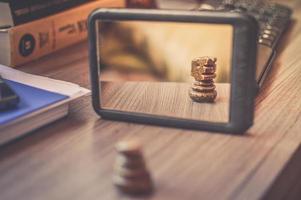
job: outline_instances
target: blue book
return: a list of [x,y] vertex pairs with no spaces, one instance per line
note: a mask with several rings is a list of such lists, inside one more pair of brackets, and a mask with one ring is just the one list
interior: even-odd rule
[[9,80],[4,81],[11,87],[20,98],[20,101],[17,107],[10,110],[0,112],[0,126],[3,125],[10,123],[19,118],[27,115],[38,110],[46,107],[56,103],[58,102],[69,98],[68,96],[52,92],[26,85],[16,82]]

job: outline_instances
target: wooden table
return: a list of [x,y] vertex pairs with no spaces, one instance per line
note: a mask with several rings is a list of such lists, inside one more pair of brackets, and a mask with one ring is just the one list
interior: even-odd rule
[[[301,59],[301,2],[296,0],[286,2],[295,8],[294,16],[295,20],[280,47],[277,59],[261,92],[256,100],[256,109],[255,124],[246,134],[241,136],[168,128],[102,120],[94,112],[91,107],[90,96],[72,103],[70,116],[38,130],[27,136],[1,148],[0,153],[0,200],[6,200],[77,199],[81,200],[128,199],[132,198],[117,193],[111,183],[112,167],[115,157],[114,144],[121,139],[136,137],[142,140],[145,151],[145,156],[154,178],[156,189],[154,195],[140,199],[170,199],[174,200],[193,199],[300,199],[301,191]],[[20,70],[77,83],[83,86],[89,87],[87,53],[86,44],[80,44],[29,64]]]
[[216,83],[217,98],[216,98],[214,103],[202,103],[194,102],[190,97],[188,93],[191,87],[191,83],[179,82],[162,82],[140,81],[117,82],[113,81],[101,81],[101,91],[100,95],[102,108],[113,110],[120,110],[126,112],[131,112],[148,114],[153,115],[195,120],[223,123],[228,123],[230,116],[229,110],[230,106],[230,89],[231,85],[228,83]]

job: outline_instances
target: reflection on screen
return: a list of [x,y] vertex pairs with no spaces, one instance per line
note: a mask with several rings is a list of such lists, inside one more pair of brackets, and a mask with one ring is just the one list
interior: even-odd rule
[[232,25],[171,22],[129,21],[103,21],[98,24],[98,46],[101,92],[100,92],[102,108],[108,109],[178,118],[218,122],[229,122],[230,95],[233,35],[233,29]]

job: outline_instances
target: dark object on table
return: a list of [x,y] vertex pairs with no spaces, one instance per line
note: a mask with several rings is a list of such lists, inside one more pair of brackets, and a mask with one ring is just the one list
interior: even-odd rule
[[126,7],[131,8],[157,8],[157,5],[155,0],[127,0],[126,3]]
[[16,94],[5,82],[0,75],[0,111],[9,109],[15,107],[19,102],[19,98]]

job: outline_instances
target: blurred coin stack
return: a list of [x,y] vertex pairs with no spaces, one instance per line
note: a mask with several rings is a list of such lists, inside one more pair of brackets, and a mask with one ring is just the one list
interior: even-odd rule
[[206,57],[199,57],[201,58],[197,58],[192,61],[191,74],[194,77],[195,81],[189,91],[189,95],[191,99],[197,102],[213,102],[216,98],[217,94],[216,87],[214,83],[214,79],[216,76],[216,63],[217,59],[216,58]]
[[121,191],[125,193],[132,194],[147,194],[152,192],[153,186],[150,174],[147,168],[143,157],[141,144],[135,140],[131,140],[129,141],[122,141],[117,144],[116,147],[118,153],[115,164],[113,180],[114,185]]

